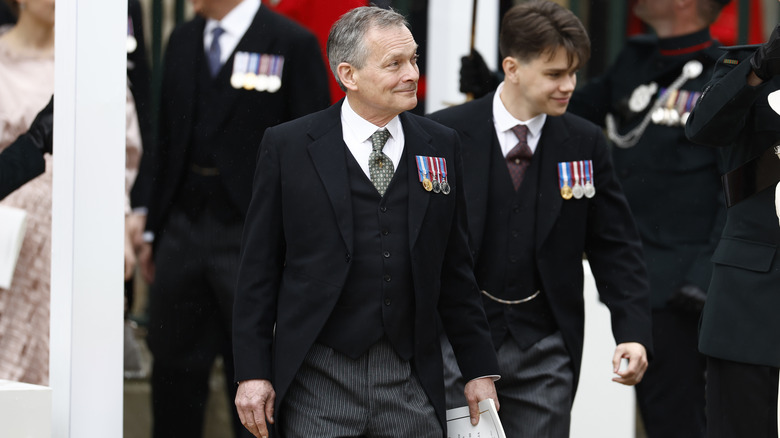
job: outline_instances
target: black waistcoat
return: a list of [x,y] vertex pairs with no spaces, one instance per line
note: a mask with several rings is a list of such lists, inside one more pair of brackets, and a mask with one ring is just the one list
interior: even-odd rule
[[227,77],[229,69],[225,68],[213,79],[207,67],[206,56],[199,57],[197,99],[188,154],[186,158],[184,182],[177,197],[177,205],[195,220],[204,210],[208,210],[225,223],[241,220],[241,210],[231,202],[232,198],[228,195],[221,176],[208,174],[212,170],[217,168],[216,156],[218,149],[231,147],[220,142],[219,122],[224,119],[224,114],[215,114],[215,108],[223,108],[220,104],[226,90],[230,86]]
[[[538,189],[542,148],[537,149],[519,190],[515,191],[503,156],[497,141],[494,139],[491,153],[489,190],[487,206],[488,212],[482,244],[475,264],[475,274],[481,289],[499,298],[507,300],[518,300],[532,295],[538,290],[542,289],[535,258],[536,214],[536,201]],[[555,331],[557,327],[550,311],[546,295],[543,290],[539,296],[525,303],[506,305],[483,296],[483,302],[490,322],[494,345],[498,348],[509,332],[523,349]]]
[[359,356],[385,334],[401,358],[410,359],[413,353],[414,294],[410,260],[408,221],[408,167],[405,151],[384,197],[380,197],[376,189],[355,160],[351,153],[347,152],[347,168],[351,190],[354,230],[354,249],[350,271],[338,301],[317,341],[354,358]]

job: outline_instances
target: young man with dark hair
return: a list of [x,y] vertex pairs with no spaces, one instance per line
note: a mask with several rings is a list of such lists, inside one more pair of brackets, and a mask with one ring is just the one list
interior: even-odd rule
[[[617,347],[612,360],[617,382],[632,385],[640,381],[647,366],[647,357],[651,342],[649,294],[639,238],[626,201],[615,178],[603,134],[596,125],[565,112],[576,83],[576,71],[590,56],[590,41],[581,23],[570,11],[548,0],[531,0],[508,10],[502,21],[500,43],[505,80],[495,92],[477,100],[432,114],[431,118],[457,130],[462,142],[469,231],[476,273],[503,376],[496,384],[502,408],[499,414],[508,437],[569,437],[571,407],[578,383],[582,354],[584,323],[583,284],[583,252],[588,258],[603,302],[610,308]],[[452,358],[452,350],[445,346],[445,375],[449,407],[462,405],[462,379]],[[619,366],[622,358],[629,359],[625,371]]]

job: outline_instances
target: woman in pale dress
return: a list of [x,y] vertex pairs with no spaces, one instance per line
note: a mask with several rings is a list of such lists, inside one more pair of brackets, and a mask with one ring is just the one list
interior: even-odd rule
[[[0,379],[48,385],[50,277],[51,247],[52,169],[53,157],[46,154],[46,171],[4,199],[0,205],[23,209],[27,214],[26,232],[11,284],[10,289],[0,289]],[[47,103],[53,94],[54,84],[54,38],[55,0],[6,0],[18,15],[18,22],[11,27],[0,31],[0,151],[29,128],[36,115]],[[140,154],[140,141],[132,98],[128,96],[129,119],[128,123],[127,162],[129,169],[126,176],[128,186],[132,183]]]

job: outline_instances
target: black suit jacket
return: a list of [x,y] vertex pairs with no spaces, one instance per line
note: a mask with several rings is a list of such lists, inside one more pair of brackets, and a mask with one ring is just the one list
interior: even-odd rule
[[[153,142],[152,129],[153,125],[151,110],[151,74],[148,62],[143,25],[143,10],[139,0],[128,0],[128,16],[132,21],[133,33],[137,42],[137,48],[132,52],[127,54],[127,73],[129,86],[133,97],[140,130],[143,148],[151,148]],[[138,184],[134,184],[131,193],[131,202],[133,206],[145,205],[142,196],[150,190],[142,185],[151,183],[150,178],[137,178]]]
[[[578,379],[582,354],[584,330],[583,270],[583,252],[587,255],[602,301],[611,309],[613,334],[617,343],[640,342],[651,353],[651,333],[649,291],[639,238],[626,201],[615,177],[603,134],[598,127],[574,115],[566,114],[559,117],[547,117],[538,148],[543,150],[537,198],[535,256],[543,291],[547,295],[554,318],[562,333],[575,368],[575,388]],[[464,184],[468,210],[469,229],[475,260],[479,255],[484,235],[492,231],[485,229],[488,207],[490,156],[497,141],[492,114],[493,92],[483,98],[432,114],[431,118],[457,130],[461,138],[464,167]],[[593,198],[564,200],[561,196],[558,182],[557,163],[592,159],[596,192]],[[498,305],[486,298],[485,307]]]
[[[218,132],[213,151],[216,155],[216,165],[232,202],[241,213],[245,213],[251,196],[253,166],[264,129],[326,107],[329,103],[327,75],[316,38],[301,26],[261,6],[248,30],[224,65],[216,80],[224,84],[224,92],[208,115],[199,115],[202,120],[207,118]],[[157,147],[146,151],[142,160],[141,178],[153,175],[153,187],[148,196],[147,229],[156,233],[163,226],[172,203],[187,171],[191,137],[199,95],[199,67],[204,60],[203,31],[207,20],[197,17],[178,28],[171,34],[165,55]],[[235,51],[241,51],[284,56],[282,87],[274,93],[232,88],[229,84]]]
[[[235,302],[233,343],[237,380],[270,379],[275,386],[277,409],[302,362],[334,308],[350,270],[353,247],[353,220],[350,187],[346,166],[348,149],[343,140],[340,115],[342,101],[326,110],[267,130],[262,142],[255,175],[253,196],[246,219]],[[486,319],[481,305],[468,247],[460,159],[456,152],[458,139],[454,131],[409,113],[400,115],[404,131],[409,183],[408,217],[410,253],[415,300],[415,313],[408,316],[408,323],[414,325],[414,349],[413,366],[444,427],[444,395],[442,360],[439,342],[439,315],[455,349],[462,372],[467,379],[499,373]],[[443,157],[452,168],[448,177],[452,190],[449,195],[426,192],[417,178],[415,155]]]
[[2,199],[25,183],[44,172],[45,168],[45,161],[41,152],[35,145],[32,140],[26,132],[0,153],[0,199]]
[[[775,186],[773,185],[730,207],[720,241],[712,257],[714,264],[712,279],[701,321],[699,348],[705,354],[723,359],[752,364],[780,367],[780,319],[776,314],[780,306],[780,229],[774,203]],[[767,99],[768,94],[780,89],[780,76],[757,87],[747,86],[746,79],[751,69],[749,59],[755,49],[731,49],[719,61],[712,78],[687,122],[686,133],[691,140],[702,144],[721,147],[729,172],[760,154],[780,141],[780,116],[770,108]]]

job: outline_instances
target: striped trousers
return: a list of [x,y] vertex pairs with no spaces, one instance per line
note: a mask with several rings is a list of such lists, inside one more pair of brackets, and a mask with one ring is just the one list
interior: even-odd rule
[[[570,427],[573,398],[573,371],[570,358],[560,332],[555,332],[525,350],[520,349],[514,339],[508,337],[497,351],[499,367],[501,378],[495,382],[500,406],[499,416],[507,438],[568,438]],[[442,349],[444,358],[445,380],[445,390],[448,409],[466,405],[464,393],[465,380],[460,374],[453,351],[446,338],[442,336]]]
[[392,438],[403,437],[426,438],[443,438],[442,429],[433,407],[413,371],[409,362],[400,358],[387,340],[382,339],[356,360],[323,345],[313,344],[281,405],[278,428],[282,438],[334,438],[339,437]]

